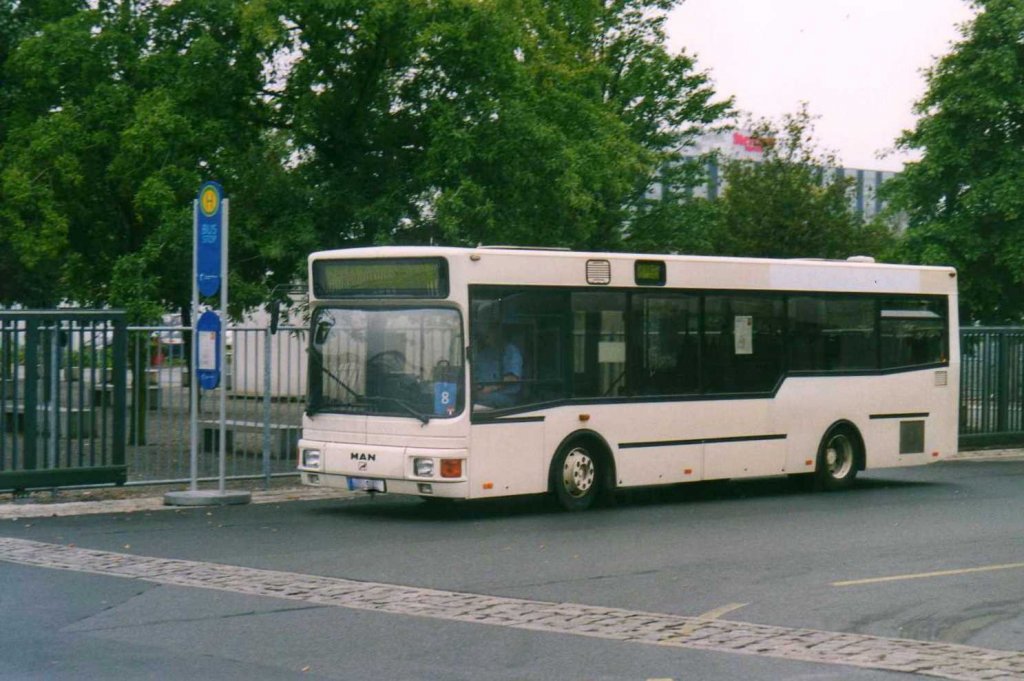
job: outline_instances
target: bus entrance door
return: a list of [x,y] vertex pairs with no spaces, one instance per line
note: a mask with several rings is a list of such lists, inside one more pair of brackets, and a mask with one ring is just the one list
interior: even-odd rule
[[542,420],[510,417],[474,424],[471,429],[471,456],[469,462],[469,476],[472,498],[524,494],[541,493],[547,491],[547,473],[544,452],[544,424]]

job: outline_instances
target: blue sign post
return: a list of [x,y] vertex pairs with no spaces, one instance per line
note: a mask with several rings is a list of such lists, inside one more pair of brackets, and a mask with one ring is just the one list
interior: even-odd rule
[[[164,498],[166,505],[204,505],[247,503],[252,499],[249,492],[226,490],[226,387],[222,379],[222,360],[225,356],[225,334],[221,324],[226,314],[228,298],[228,282],[227,278],[229,202],[223,195],[223,189],[218,183],[210,181],[202,184],[193,203],[194,228],[192,312],[193,334],[191,353],[193,374],[190,395],[190,490],[182,492],[167,492]],[[219,398],[219,471],[217,491],[198,489],[198,429],[199,389],[212,390],[221,386]],[[199,315],[200,295],[209,298],[219,294],[218,310],[208,310]]]

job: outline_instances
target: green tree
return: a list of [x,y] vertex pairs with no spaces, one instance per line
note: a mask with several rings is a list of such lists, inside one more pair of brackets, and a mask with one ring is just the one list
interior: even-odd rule
[[[33,178],[9,168],[0,161],[0,304],[15,301],[30,304],[47,304],[53,296],[49,292],[52,273],[57,265],[67,226],[52,204],[37,201]],[[20,85],[9,67],[12,55],[21,42],[38,34],[45,25],[74,14],[84,8],[86,3],[81,0],[51,0],[44,2],[24,2],[20,0],[0,0],[0,160],[4,155],[12,126],[16,124],[14,102]],[[26,223],[40,226],[36,231],[26,229]]]
[[765,120],[755,124],[752,135],[764,148],[762,161],[729,160],[724,164],[723,177],[726,185],[721,197],[719,250],[728,255],[791,258],[796,257],[843,258],[856,254],[884,257],[891,252],[894,237],[886,226],[879,223],[865,224],[849,205],[848,194],[853,181],[834,172],[839,166],[832,155],[818,151],[814,142],[812,121],[805,105],[797,113],[785,116],[780,127]]
[[134,321],[148,321],[165,308],[187,309],[191,287],[191,200],[202,179],[218,179],[232,199],[230,275],[235,312],[254,305],[304,272],[305,255],[316,248],[392,243],[523,243],[594,248],[621,248],[624,234],[662,249],[683,238],[686,207],[648,202],[645,191],[658,179],[677,189],[694,179],[690,169],[677,161],[681,144],[727,111],[690,57],[666,52],[663,24],[675,0],[357,0],[85,0],[1,1],[11,14],[0,18],[4,87],[0,93],[0,275],[0,302],[111,304],[129,308]]
[[1024,314],[1024,212],[1024,114],[1024,60],[1020,41],[1024,30],[1024,5],[1014,0],[980,0],[974,3],[979,11],[974,20],[962,28],[962,39],[927,72],[927,92],[914,109],[920,117],[914,129],[904,133],[898,142],[901,148],[922,152],[921,161],[909,164],[893,184],[890,199],[909,216],[905,255],[921,263],[957,266],[963,321],[1020,322]]
[[239,0],[122,1],[106,0],[49,21],[18,42],[4,68],[12,88],[5,102],[8,131],[0,162],[0,238],[13,244],[21,262],[46,274],[32,283],[33,300],[27,300],[23,288],[2,291],[4,301],[53,303],[65,297],[86,304],[112,304],[128,308],[135,321],[147,321],[168,307],[186,309],[190,298],[191,200],[202,179],[216,178],[247,209],[232,216],[231,231],[233,298],[242,307],[263,299],[265,290],[294,276],[298,262],[292,250],[309,250],[301,217],[282,224],[286,196],[302,207],[304,200],[282,165],[290,150],[267,125],[273,112],[263,94],[267,51],[266,18]]
[[296,59],[282,99],[282,109],[301,154],[300,172],[314,192],[314,221],[320,241],[333,246],[437,241],[458,244],[485,242],[611,248],[621,245],[624,225],[633,233],[645,232],[652,209],[643,198],[658,169],[677,156],[678,143],[723,114],[728,103],[715,103],[706,75],[695,71],[692,58],[668,55],[664,47],[663,12],[675,3],[658,0],[543,2],[448,0],[433,3],[387,0],[329,5],[311,1],[282,3],[284,26],[295,29]]

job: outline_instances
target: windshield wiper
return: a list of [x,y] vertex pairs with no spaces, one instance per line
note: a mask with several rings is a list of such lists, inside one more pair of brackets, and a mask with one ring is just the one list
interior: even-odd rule
[[409,414],[415,417],[425,426],[429,421],[429,416],[417,410],[411,405],[400,398],[387,396],[373,396],[363,395],[352,388],[328,369],[324,365],[322,360],[318,354],[312,353],[313,358],[319,367],[322,373],[326,375],[347,392],[354,398],[354,403],[349,406],[354,406],[359,403],[371,403],[385,401],[392,402],[400,407]]
[[319,354],[315,352],[310,352],[311,356],[318,366],[322,374],[326,375],[335,383],[342,388],[357,400],[366,400],[367,398],[352,388],[341,379],[329,370],[324,364]]
[[406,412],[417,419],[424,425],[430,424],[430,417],[418,410],[400,397],[390,397],[386,395],[367,395],[361,394],[332,373],[330,369],[324,366],[324,360],[315,352],[311,354],[318,368],[329,378],[340,386],[353,397],[353,403],[349,406],[353,407],[359,402],[369,403],[385,401],[392,402]]
[[414,407],[400,398],[388,396],[363,396],[362,399],[368,402],[372,402],[389,401],[399,406],[408,413],[418,419],[425,426],[429,421],[429,416],[419,411]]

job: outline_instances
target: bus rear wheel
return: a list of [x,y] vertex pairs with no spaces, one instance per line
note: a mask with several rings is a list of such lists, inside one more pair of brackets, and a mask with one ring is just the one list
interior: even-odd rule
[[566,445],[560,450],[552,466],[552,485],[556,500],[563,509],[571,511],[578,511],[590,508],[601,493],[601,463],[591,446],[582,442],[574,442]]
[[819,450],[815,475],[817,486],[825,490],[834,490],[850,487],[857,474],[862,453],[859,438],[853,429],[843,424],[831,429],[822,440]]

